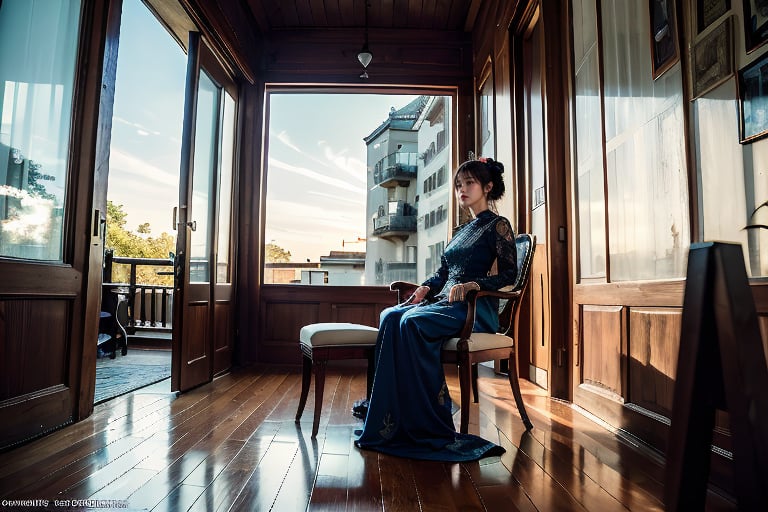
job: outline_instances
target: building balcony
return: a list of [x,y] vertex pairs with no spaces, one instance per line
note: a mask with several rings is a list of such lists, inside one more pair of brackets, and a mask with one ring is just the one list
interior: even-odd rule
[[402,186],[407,187],[412,179],[416,179],[418,167],[417,163],[418,153],[407,153],[397,152],[386,156],[375,165],[374,172],[374,183],[385,188],[390,188],[398,186]]
[[374,227],[373,234],[382,238],[406,238],[417,231],[417,215],[409,215],[390,214],[374,218]]
[[390,262],[384,263],[383,275],[384,273],[383,279],[385,283],[390,283],[396,281],[416,282],[416,276],[417,272],[416,263]]

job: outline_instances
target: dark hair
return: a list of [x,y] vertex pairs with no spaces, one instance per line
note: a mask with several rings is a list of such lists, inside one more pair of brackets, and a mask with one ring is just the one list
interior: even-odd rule
[[454,175],[454,185],[456,185],[457,177],[462,174],[471,176],[480,182],[481,186],[484,187],[489,183],[493,185],[487,196],[487,200],[494,201],[499,199],[504,195],[505,189],[505,185],[502,177],[504,170],[503,164],[490,158],[482,158],[474,160],[469,160],[461,164],[456,171]]

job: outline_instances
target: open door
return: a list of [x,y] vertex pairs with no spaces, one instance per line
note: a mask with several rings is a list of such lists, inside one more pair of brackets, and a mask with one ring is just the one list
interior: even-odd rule
[[231,242],[233,203],[232,199],[235,110],[234,84],[228,79],[210,50],[204,45],[199,33],[191,32],[189,39],[179,193],[179,205],[175,212],[177,231],[177,251],[174,259],[175,275],[173,324],[172,391],[184,391],[212,380],[213,376],[230,368],[233,339],[233,304]]
[[0,450],[25,442],[89,415],[93,408],[102,256],[108,147],[115,66],[104,65],[116,51],[120,14],[120,2],[53,2],[42,6],[33,2],[0,2],[0,223],[0,419]]
[[544,70],[543,55],[543,28],[537,15],[530,26],[527,36],[523,42],[523,52],[524,56],[523,73],[525,140],[524,158],[527,188],[525,204],[530,205],[529,220],[529,232],[536,236],[537,245],[531,271],[529,289],[531,316],[529,379],[548,390],[550,358],[550,282],[548,270],[548,218],[546,149],[546,130],[544,108],[543,74]]
[[567,362],[571,323],[568,223],[569,200],[566,147],[563,141],[568,140],[567,109],[562,89],[565,51],[559,36],[558,28],[563,26],[562,12],[556,3],[530,0],[522,18],[512,25],[515,50],[515,85],[518,109],[518,161],[522,164],[518,178],[521,225],[526,224],[529,232],[536,236],[537,245],[531,271],[529,289],[529,322],[528,373],[529,379],[549,391],[551,396],[568,399],[570,388]]

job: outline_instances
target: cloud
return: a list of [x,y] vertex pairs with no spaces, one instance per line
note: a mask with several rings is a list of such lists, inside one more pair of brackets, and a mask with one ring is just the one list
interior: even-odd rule
[[294,144],[287,132],[283,130],[274,137],[287,147],[299,154],[327,168],[340,171],[362,183],[366,183],[367,179],[366,174],[366,164],[357,158],[344,156],[350,151],[347,147],[339,151],[335,151],[324,138],[317,141],[317,146],[322,149],[322,158],[314,154],[309,153]]
[[117,122],[131,127],[136,128],[139,135],[161,135],[161,132],[149,129],[139,123],[132,122],[117,116],[112,117],[113,122]]
[[300,154],[303,154],[302,150],[294,144],[291,141],[289,136],[285,130],[284,130],[276,135],[276,138],[286,146]]
[[355,196],[343,196],[332,194],[330,194],[311,190],[306,192],[308,195],[312,195],[330,199],[335,202],[344,202],[360,206],[365,206],[366,202],[365,197]]
[[337,178],[301,167],[294,166],[270,157],[268,161],[270,172],[274,169],[281,169],[310,179],[323,184],[335,187],[341,190],[345,190],[364,197],[365,191],[365,187],[356,186],[344,180]]
[[367,179],[366,172],[366,164],[357,158],[345,156],[349,151],[347,147],[336,153],[328,144],[321,142],[320,145],[323,149],[323,154],[325,158],[331,165],[331,167],[341,170],[350,177],[354,178],[362,183],[366,183]]
[[110,153],[110,173],[113,177],[118,174],[127,179],[127,176],[134,176],[139,179],[143,186],[147,186],[148,182],[153,182],[164,187],[171,186],[174,190],[178,190],[179,179],[178,175],[152,165],[132,155],[112,146]]

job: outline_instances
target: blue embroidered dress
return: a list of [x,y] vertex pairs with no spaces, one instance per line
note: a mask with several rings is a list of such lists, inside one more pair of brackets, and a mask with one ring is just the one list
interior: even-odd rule
[[[384,310],[381,315],[377,347],[375,376],[367,416],[362,433],[356,442],[356,446],[408,458],[455,462],[468,461],[503,453],[504,449],[475,435],[456,433],[451,412],[451,402],[441,362],[442,341],[458,335],[466,319],[468,305],[463,301],[448,303],[450,287],[460,283],[476,282],[482,290],[495,290],[514,283],[517,275],[517,257],[513,231],[507,219],[486,210],[459,228],[445,249],[441,266],[435,274],[423,283],[431,289],[426,300],[418,305],[395,306]],[[496,332],[498,325],[498,300],[482,296],[478,301],[474,332]],[[498,262],[496,275],[488,275],[494,262]]]

